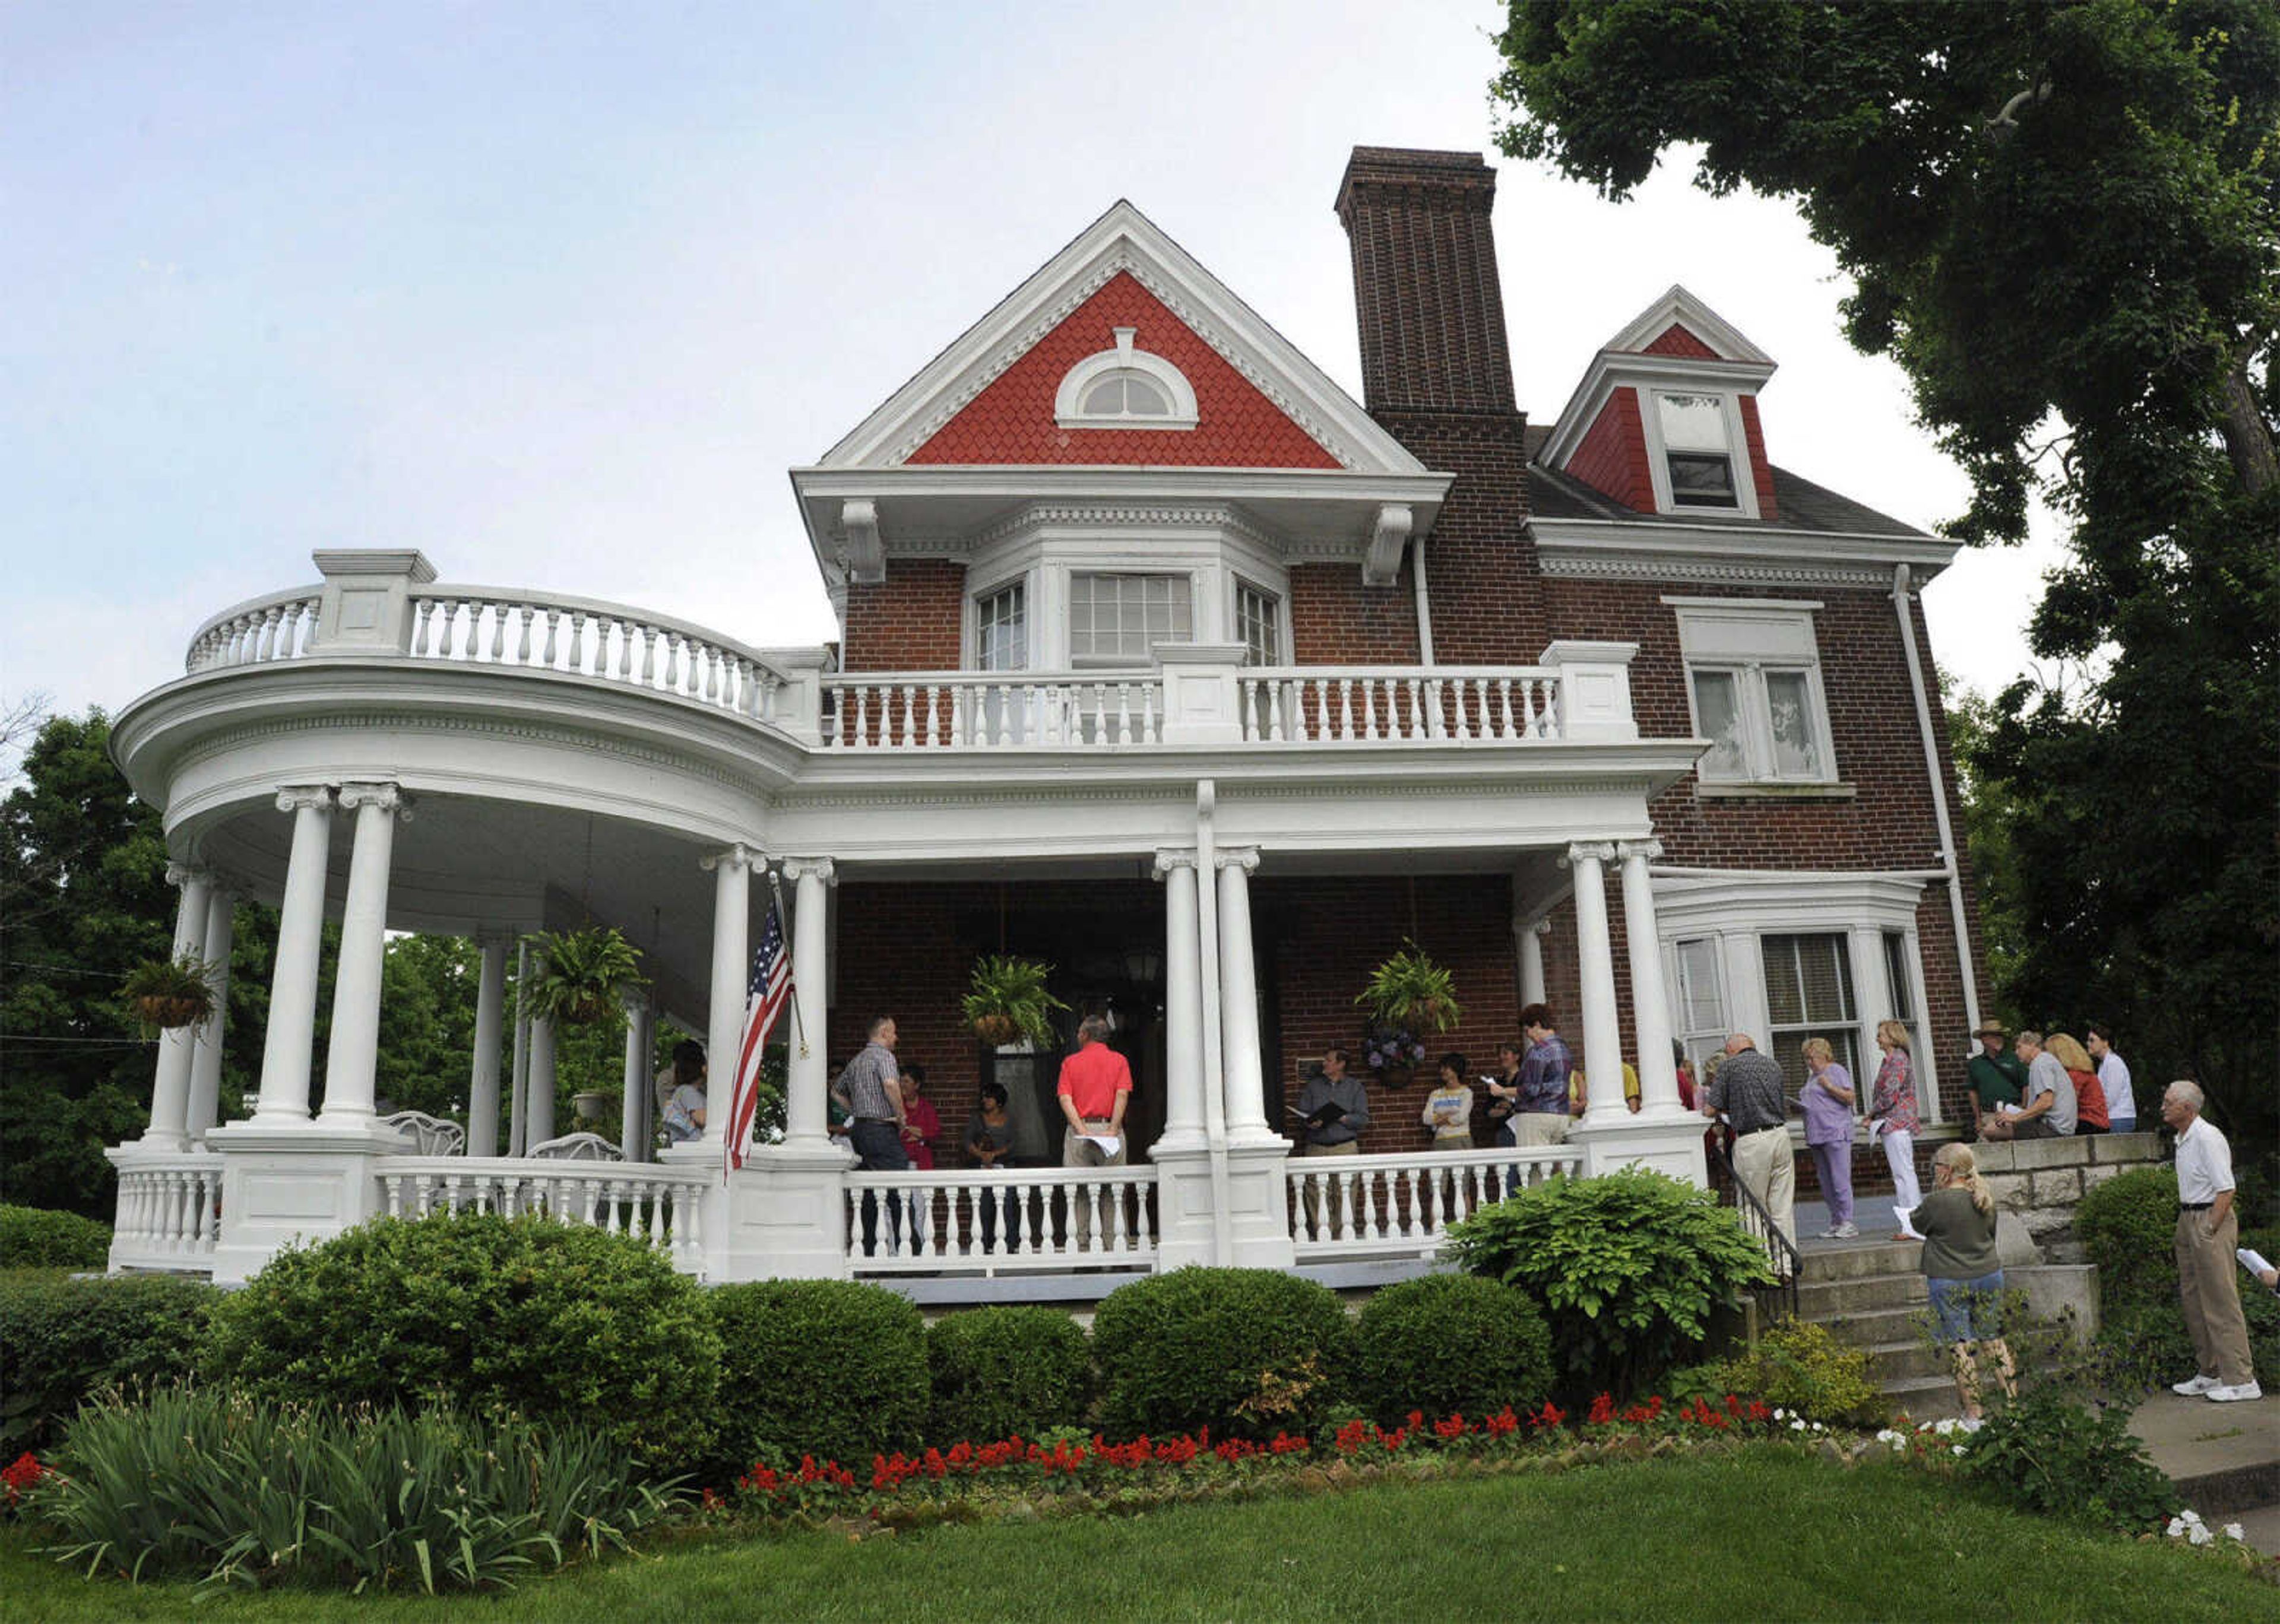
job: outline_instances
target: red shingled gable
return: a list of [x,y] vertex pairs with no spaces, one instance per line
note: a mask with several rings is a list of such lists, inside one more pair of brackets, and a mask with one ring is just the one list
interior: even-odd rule
[[[1128,273],[1120,272],[908,457],[910,464],[1121,465],[1336,469],[1337,461]],[[1114,327],[1136,327],[1136,349],[1160,356],[1182,370],[1197,394],[1198,426],[1191,430],[1059,429],[1055,420],[1055,396],[1063,378],[1075,363],[1114,346]]]
[[1715,351],[1683,324],[1675,323],[1645,347],[1644,353],[1705,359],[1719,359]]

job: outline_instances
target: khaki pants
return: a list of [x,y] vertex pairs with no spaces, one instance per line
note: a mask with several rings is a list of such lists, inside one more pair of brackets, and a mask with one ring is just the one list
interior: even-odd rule
[[[1114,1187],[1081,1184],[1069,1187],[1068,1194],[1074,1248],[1080,1251],[1091,1250],[1093,1202],[1097,1197],[1105,1214],[1112,1211],[1110,1203],[1122,1201],[1121,1191]],[[1128,1138],[1120,1135],[1118,1151],[1112,1156],[1072,1128],[1064,1128],[1063,1166],[1070,1167],[1125,1166],[1128,1162]],[[1086,1128],[1105,1134],[1109,1124],[1105,1120],[1087,1120]]]
[[[1345,1214],[1352,1212],[1358,1228],[1366,1228],[1367,1219],[1360,1207],[1360,1181],[1357,1178],[1328,1181],[1332,1194],[1330,1233],[1334,1237],[1343,1237]],[[1315,1180],[1308,1179],[1304,1189],[1308,1235],[1318,1236],[1322,1233],[1321,1222],[1321,1190]],[[1306,1157],[1349,1157],[1360,1154],[1358,1140],[1335,1144],[1306,1143],[1300,1153]]]
[[1558,1144],[1566,1141],[1571,1119],[1566,1113],[1521,1112],[1508,1118],[1518,1147],[1531,1147]]
[[2213,1232],[2207,1231],[2207,1212],[2179,1211],[2174,1248],[2183,1313],[2197,1353],[2198,1373],[2229,1386],[2245,1385],[2254,1379],[2244,1314],[2238,1297],[2236,1275],[2237,1215],[2230,1211]]
[[[1734,1143],[1733,1158],[1736,1176],[1766,1206],[1776,1228],[1793,1248],[1796,1243],[1794,1212],[1795,1175],[1793,1152],[1786,1128],[1775,1128],[1737,1136]],[[1768,1247],[1769,1259],[1778,1273],[1786,1262]]]

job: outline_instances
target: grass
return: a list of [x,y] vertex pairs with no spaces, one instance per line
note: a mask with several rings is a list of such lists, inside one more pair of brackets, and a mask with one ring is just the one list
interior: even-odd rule
[[[2265,1582],[2204,1553],[2099,1536],[1990,1505],[1953,1485],[1881,1459],[1843,1471],[1786,1449],[1760,1445],[1730,1456],[1618,1463],[1567,1472],[1175,1508],[1142,1516],[945,1527],[865,1541],[808,1531],[697,1539],[482,1597],[358,1597],[297,1591],[218,1596],[196,1604],[196,1617],[370,1623],[465,1617],[492,1620],[1312,1620],[1348,1612],[1372,1619],[1633,1619],[2158,1620],[2165,1624],[2272,1615]],[[178,1620],[192,1616],[192,1587],[86,1582],[30,1551],[27,1536],[12,1528],[0,1535],[0,1587],[11,1621]]]

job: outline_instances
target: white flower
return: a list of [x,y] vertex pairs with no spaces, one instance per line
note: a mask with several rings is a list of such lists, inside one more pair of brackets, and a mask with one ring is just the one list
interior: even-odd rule
[[1783,1408],[1777,1406],[1773,1410],[1773,1416],[1775,1420],[1779,1420],[1787,1419],[1787,1412]]
[[1789,1424],[1790,1429],[1801,1432],[1806,1430],[1806,1422],[1801,1419],[1792,1419]]
[[1960,1444],[1951,1445],[1951,1451],[1953,1455],[1960,1457],[1966,1453],[1966,1446]]
[[2172,1538],[2178,1537],[2184,1532],[2185,1525],[2182,1518],[2173,1517],[2166,1527],[2166,1535]]
[[2191,1543],[2196,1546],[2205,1545],[2214,1543],[2215,1536],[2204,1525],[2196,1524],[2191,1530],[2189,1536]]
[[2245,1543],[2244,1528],[2242,1524],[2237,1521],[2223,1525],[2222,1531],[2228,1537],[2237,1542]]
[[1822,1432],[1826,1430],[1825,1425],[1815,1420],[1812,1425],[1812,1430],[1815,1432]]

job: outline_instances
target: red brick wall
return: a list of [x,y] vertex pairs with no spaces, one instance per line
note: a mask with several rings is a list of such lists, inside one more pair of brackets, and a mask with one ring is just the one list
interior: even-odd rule
[[[913,454],[910,464],[1121,465],[1336,468],[1337,461],[1128,273],[1120,273],[1015,362]],[[1059,428],[1054,410],[1058,387],[1075,363],[1114,346],[1114,327],[1136,327],[1136,348],[1167,360],[1184,374],[1197,394],[1198,426],[1191,430]]]
[[1295,565],[1290,571],[1290,596],[1295,664],[1416,664],[1420,658],[1413,585],[1411,569],[1406,564],[1394,582],[1383,586],[1365,585],[1354,564]]
[[850,584],[847,593],[842,668],[850,672],[954,670],[960,668],[960,635],[966,568],[962,562],[945,559],[897,559],[888,563],[885,580],[876,584]]
[[1491,220],[1496,174],[1476,153],[1356,148],[1352,156],[1335,205],[1350,239],[1366,402],[1372,409],[1410,408],[1512,412],[1515,407]]
[[1656,509],[1637,389],[1622,387],[1614,390],[1565,466],[1565,471],[1630,508],[1649,513]]
[[1717,352],[1681,323],[1674,323],[1645,347],[1645,353],[1706,359],[1718,359]]
[[1745,393],[1740,397],[1739,407],[1744,427],[1746,448],[1761,519],[1770,523],[1779,518],[1770,466],[1767,457],[1757,396]]
[[[1383,425],[1429,467],[1457,475],[1425,548],[1434,657],[1441,664],[1533,664],[1541,657],[1548,635],[1534,542],[1528,531],[1523,418],[1517,412],[1463,412],[1383,409],[1375,412]],[[1409,658],[1390,648],[1381,658]]]

